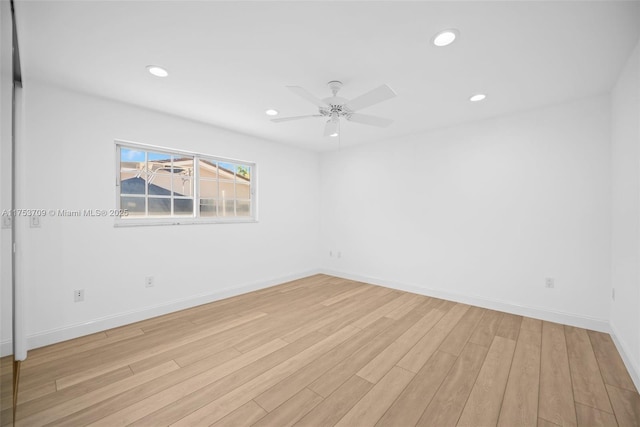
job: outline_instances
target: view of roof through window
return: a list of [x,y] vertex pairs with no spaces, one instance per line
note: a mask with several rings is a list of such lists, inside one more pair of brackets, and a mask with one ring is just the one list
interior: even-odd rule
[[153,217],[157,218],[164,217],[217,217],[221,218],[252,217],[252,165],[243,163],[228,161],[200,155],[187,155],[180,153],[146,151],[121,145],[119,159],[120,209],[127,209],[130,218]]

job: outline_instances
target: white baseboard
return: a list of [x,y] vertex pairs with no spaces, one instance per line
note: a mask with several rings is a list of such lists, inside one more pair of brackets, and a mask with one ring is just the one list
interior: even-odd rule
[[[26,337],[29,350],[95,333],[170,313],[223,299],[249,292],[262,289],[279,284],[317,274],[320,270],[311,270],[303,272],[238,286],[217,291],[172,301],[159,305],[121,313],[92,320],[92,321],[40,332]],[[1,348],[3,355],[11,353],[11,342],[6,342],[6,352],[4,341]]]
[[612,333],[610,334],[618,351],[621,356],[626,367],[634,383],[637,390],[640,391],[640,366],[630,355],[632,354],[628,346],[625,341],[621,339],[617,329],[614,324],[611,323],[610,325]]
[[595,318],[569,313],[528,306],[487,298],[429,288],[376,278],[326,269],[321,269],[320,272],[329,275],[386,287],[413,293],[462,303],[543,320],[608,333],[612,332],[608,320]]

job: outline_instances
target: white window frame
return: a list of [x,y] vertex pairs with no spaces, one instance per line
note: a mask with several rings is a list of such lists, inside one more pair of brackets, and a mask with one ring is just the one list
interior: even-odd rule
[[[115,166],[116,171],[115,188],[116,208],[120,211],[121,195],[121,148],[128,148],[142,151],[172,155],[193,157],[194,161],[193,189],[193,216],[152,216],[116,217],[114,227],[173,225],[208,224],[258,223],[257,196],[257,164],[253,162],[170,148],[123,140],[115,140]],[[250,205],[251,215],[243,217],[229,216],[199,217],[200,203],[200,178],[199,163],[200,159],[216,162],[230,163],[251,168],[250,189]],[[221,204],[220,193],[218,199],[217,207]],[[144,198],[148,201],[148,195],[145,190]]]

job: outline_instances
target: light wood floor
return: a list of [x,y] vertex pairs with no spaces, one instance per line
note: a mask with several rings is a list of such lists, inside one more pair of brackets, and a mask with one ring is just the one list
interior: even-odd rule
[[597,426],[640,426],[640,398],[609,335],[341,279],[319,275],[32,351],[23,365],[16,425],[178,426],[374,426],[543,426],[566,425]]

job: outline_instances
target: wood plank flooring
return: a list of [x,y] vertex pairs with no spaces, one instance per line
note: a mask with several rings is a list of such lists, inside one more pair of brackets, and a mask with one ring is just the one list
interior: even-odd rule
[[323,275],[311,277],[31,351],[23,364],[16,426],[211,426],[438,426],[640,426],[640,398],[609,335]]

